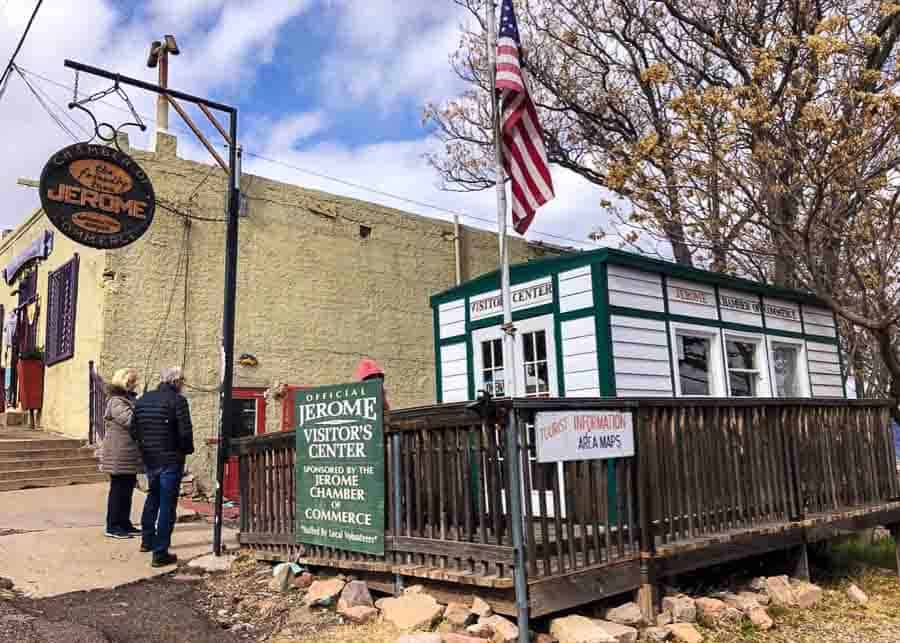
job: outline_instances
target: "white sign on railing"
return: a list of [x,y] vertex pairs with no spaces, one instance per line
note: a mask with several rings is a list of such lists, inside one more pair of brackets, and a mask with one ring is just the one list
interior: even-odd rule
[[535,423],[536,453],[538,462],[544,463],[553,462],[630,457],[635,455],[632,417],[631,412],[610,411],[564,411],[560,412],[537,412]]

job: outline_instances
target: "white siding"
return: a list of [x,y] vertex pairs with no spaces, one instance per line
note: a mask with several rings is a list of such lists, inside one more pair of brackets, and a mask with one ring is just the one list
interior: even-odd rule
[[813,397],[844,397],[838,351],[838,347],[834,345],[807,342],[807,351],[810,381]]
[[596,337],[595,318],[591,316],[584,318],[562,322],[561,327],[562,356],[566,397],[599,397],[599,380]]
[[611,316],[611,328],[613,344],[613,355],[617,394],[621,397],[672,397],[672,386],[667,335],[665,322],[622,316]]
[[468,367],[466,346],[465,342],[441,347],[441,381],[442,399],[444,403],[464,401],[468,400]]
[[438,309],[438,320],[440,332],[439,337],[442,339],[459,336],[465,334],[465,316],[466,308],[465,299],[461,299],[456,301],[441,304]]
[[657,274],[629,269],[613,265],[608,265],[608,288],[610,305],[615,306],[634,308],[660,312],[664,312],[664,305],[661,276]]
[[585,266],[571,271],[563,272],[558,275],[559,285],[559,295],[560,311],[564,313],[585,308],[590,308],[594,306],[591,266]]
[[837,336],[834,323],[834,317],[831,311],[825,309],[802,306],[804,333],[808,335],[814,335],[833,338]]
[[756,326],[762,326],[761,301],[760,296],[749,293],[724,289],[719,289],[721,319],[726,322]]
[[715,294],[715,289],[711,286],[703,284],[676,279],[670,279],[667,283],[669,310],[670,314],[690,316],[710,320],[718,319]]
[[803,333],[801,321],[799,305],[795,303],[787,301],[767,298],[764,298],[764,308],[766,324],[767,328],[799,333]]

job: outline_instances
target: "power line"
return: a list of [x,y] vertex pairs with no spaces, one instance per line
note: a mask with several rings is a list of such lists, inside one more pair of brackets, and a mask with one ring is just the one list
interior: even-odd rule
[[77,142],[78,138],[54,112],[47,104],[35,88],[17,66],[11,67],[16,70],[21,78],[32,94],[44,110],[63,132]]
[[15,62],[15,60],[21,49],[44,0],[38,0],[24,31],[0,79],[0,99],[1,99]]
[[[305,168],[244,149],[244,154],[263,161],[291,169],[295,171],[339,184],[419,207],[456,216],[494,226],[496,225],[496,220],[471,214],[470,213],[407,197],[376,188]],[[579,246],[587,246],[593,249],[593,245],[586,241],[533,228],[529,231],[534,235],[556,240],[575,244]],[[28,74],[63,89],[72,90],[72,87],[28,70],[23,70]],[[125,109],[101,99],[101,102],[107,106],[120,111],[129,112]],[[155,123],[155,119],[144,114],[139,115],[149,122]],[[182,133],[189,134],[188,130],[176,126]]]

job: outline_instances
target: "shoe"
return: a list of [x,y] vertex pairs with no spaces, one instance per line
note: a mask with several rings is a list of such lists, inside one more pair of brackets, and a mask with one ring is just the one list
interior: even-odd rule
[[122,539],[129,539],[134,536],[122,530],[106,530],[105,536],[109,538]]
[[133,536],[138,536],[142,534],[142,530],[141,529],[134,526],[125,527],[123,531]]
[[142,543],[139,548],[140,552],[147,553],[151,552],[152,550],[152,546],[148,544],[144,543]]
[[155,568],[170,566],[176,564],[178,560],[177,556],[168,552],[154,552],[152,557],[151,566]]

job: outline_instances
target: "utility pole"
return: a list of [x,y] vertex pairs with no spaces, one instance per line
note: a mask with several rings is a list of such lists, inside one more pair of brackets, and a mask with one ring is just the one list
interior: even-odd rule
[[[167,34],[162,41],[153,41],[147,63],[148,68],[158,68],[158,86],[163,89],[168,89],[168,54],[179,55],[180,51],[173,35]],[[168,99],[165,94],[159,94],[157,100],[157,113],[156,117],[157,131],[167,132],[169,127],[168,114]]]

